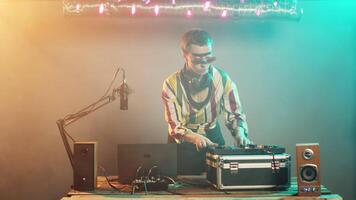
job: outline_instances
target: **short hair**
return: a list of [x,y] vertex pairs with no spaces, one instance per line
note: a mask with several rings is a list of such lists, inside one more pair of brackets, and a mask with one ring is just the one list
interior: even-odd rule
[[202,46],[207,45],[212,45],[213,41],[213,40],[209,33],[204,30],[200,29],[193,29],[188,31],[182,36],[180,45],[182,50],[184,53],[188,51],[191,44]]

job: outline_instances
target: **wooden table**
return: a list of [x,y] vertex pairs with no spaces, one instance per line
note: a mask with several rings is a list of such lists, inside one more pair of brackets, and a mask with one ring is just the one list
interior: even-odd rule
[[[297,190],[296,178],[292,177],[291,186],[288,190],[284,191],[256,190],[234,191],[219,191],[209,185],[204,176],[193,176],[191,177],[182,177],[178,183],[174,185],[170,185],[168,191],[148,192],[149,193],[141,192],[137,192],[131,196],[131,194],[128,186],[122,185],[114,181],[109,181],[117,187],[122,188],[123,191],[118,191],[111,188],[104,177],[98,177],[97,188],[95,191],[87,192],[82,192],[71,190],[67,195],[67,197],[64,197],[60,200],[97,200],[130,199],[134,199],[141,198],[147,200],[160,199],[158,200],[168,199],[172,200],[177,198],[186,200],[215,199],[232,200],[230,199],[253,200],[299,200],[303,199],[310,200],[324,199],[333,200],[342,200],[342,197],[336,194],[332,194],[328,189],[322,186],[322,195],[319,197],[300,197],[296,196]],[[108,178],[113,180],[113,177]]]

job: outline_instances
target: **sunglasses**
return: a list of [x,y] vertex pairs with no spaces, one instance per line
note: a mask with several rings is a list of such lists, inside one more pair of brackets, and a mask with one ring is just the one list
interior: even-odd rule
[[217,59],[216,58],[215,56],[210,56],[211,52],[207,52],[209,53],[201,54],[197,54],[191,53],[192,57],[193,56],[191,60],[193,64],[208,64],[213,62]]

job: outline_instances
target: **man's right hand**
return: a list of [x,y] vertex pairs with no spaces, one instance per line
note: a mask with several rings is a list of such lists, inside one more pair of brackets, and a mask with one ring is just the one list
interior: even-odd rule
[[190,132],[192,133],[189,133],[185,134],[185,140],[191,143],[195,144],[197,151],[198,151],[203,148],[210,146],[216,147],[219,145],[217,144],[212,142],[211,140],[204,136],[196,133]]

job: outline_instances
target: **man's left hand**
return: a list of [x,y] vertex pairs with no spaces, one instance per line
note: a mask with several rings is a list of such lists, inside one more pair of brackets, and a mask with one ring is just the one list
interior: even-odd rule
[[253,144],[253,143],[247,136],[247,135],[242,127],[238,127],[238,130],[235,131],[237,132],[235,137],[236,141],[236,145],[238,146],[243,145]]
[[239,136],[236,136],[236,142],[237,146],[244,145],[253,144],[253,143],[247,136],[243,135]]

